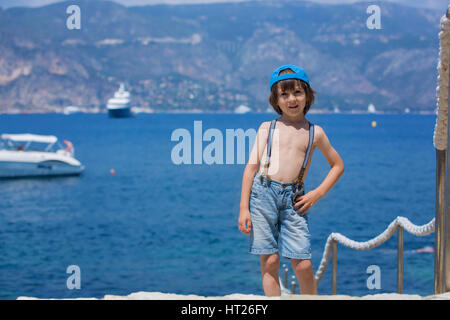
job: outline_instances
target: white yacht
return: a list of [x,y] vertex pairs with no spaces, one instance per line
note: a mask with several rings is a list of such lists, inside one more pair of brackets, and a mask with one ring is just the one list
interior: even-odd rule
[[250,112],[251,112],[251,110],[248,106],[244,105],[241,105],[236,108],[235,107],[234,113],[243,114]]
[[371,103],[370,103],[367,110],[368,113],[376,113],[376,111],[375,106]]
[[[0,178],[7,178],[39,176],[79,175],[84,170],[84,166],[74,157],[74,147],[70,141],[64,139],[65,148],[59,143],[57,137],[31,134],[2,134],[0,137]],[[59,145],[59,150],[55,145]]]
[[130,96],[130,92],[125,90],[125,85],[121,82],[119,89],[114,93],[114,97],[108,100],[107,107],[109,117],[114,118],[121,118],[134,116],[131,110]]
[[68,106],[64,108],[63,112],[65,115],[69,115],[79,113],[81,113],[81,111],[79,107],[75,106]]

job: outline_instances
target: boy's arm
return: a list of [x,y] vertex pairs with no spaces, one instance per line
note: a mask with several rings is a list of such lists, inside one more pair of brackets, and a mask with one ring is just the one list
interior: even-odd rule
[[263,151],[267,142],[268,133],[270,122],[263,122],[259,128],[256,136],[254,145],[250,155],[249,160],[244,170],[242,182],[241,197],[240,205],[239,226],[239,230],[246,234],[250,233],[251,223],[249,209],[249,203],[251,190],[254,177],[258,170]]
[[331,145],[325,133],[321,127],[316,125],[317,137],[317,146],[327,160],[331,168],[327,176],[318,187],[302,196],[298,197],[295,207],[302,205],[304,205],[296,211],[304,214],[319,200],[325,196],[328,192],[336,183],[342,175],[344,171],[344,164],[341,158],[335,149]]
[[317,145],[320,150],[324,156],[327,160],[331,168],[327,176],[324,180],[316,189],[319,193],[321,199],[332,188],[342,175],[344,171],[344,165],[343,161],[335,149],[331,145],[325,133],[321,127],[318,127],[318,141]]

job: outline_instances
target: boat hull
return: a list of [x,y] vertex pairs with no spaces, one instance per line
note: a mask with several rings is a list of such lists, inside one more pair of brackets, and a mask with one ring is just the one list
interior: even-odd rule
[[108,116],[111,118],[125,118],[132,117],[133,115],[131,111],[131,108],[118,108],[116,109],[108,109]]
[[60,161],[46,161],[34,163],[30,162],[2,161],[0,161],[0,178],[12,178],[27,177],[50,176],[56,176],[79,175],[83,172],[85,166],[81,165],[77,166],[68,164]]

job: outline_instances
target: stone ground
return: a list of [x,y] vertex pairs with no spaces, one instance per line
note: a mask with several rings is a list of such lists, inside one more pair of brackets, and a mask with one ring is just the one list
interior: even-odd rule
[[[78,298],[75,300],[450,300],[450,292],[442,294],[436,295],[425,296],[405,294],[389,293],[361,296],[363,297],[343,295],[299,295],[285,294],[280,297],[270,297],[270,298],[260,295],[236,294],[232,294],[224,296],[212,296],[208,297],[195,295],[184,295],[156,292],[136,292],[126,296],[106,295],[102,299],[90,298]],[[17,300],[39,300],[38,298],[28,297],[17,297]]]

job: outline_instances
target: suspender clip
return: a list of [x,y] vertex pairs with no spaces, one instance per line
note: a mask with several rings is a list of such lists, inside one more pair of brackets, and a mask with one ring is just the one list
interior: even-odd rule
[[270,186],[271,180],[270,176],[268,175],[261,175],[260,178],[260,182],[263,186],[264,179],[266,181],[266,185],[269,186]]
[[301,189],[303,188],[303,184],[300,178],[299,177],[297,178],[293,181],[293,191],[296,192],[296,191]]

